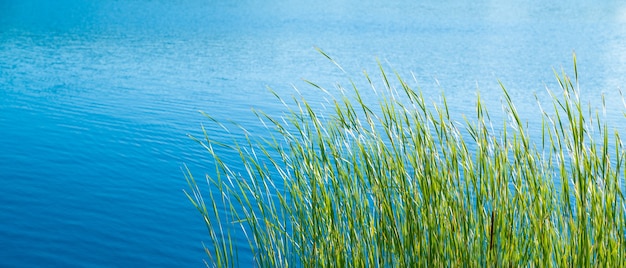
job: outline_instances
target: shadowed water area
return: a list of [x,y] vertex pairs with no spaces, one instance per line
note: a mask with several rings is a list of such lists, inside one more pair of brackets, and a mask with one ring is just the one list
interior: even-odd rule
[[[626,75],[626,5],[618,1],[573,1],[553,3],[542,1],[400,1],[392,2],[366,1],[238,1],[164,1],[0,0],[0,245],[0,267],[82,267],[99,266],[202,267],[205,257],[201,242],[208,240],[204,223],[181,190],[187,188],[180,166],[186,163],[196,175],[210,171],[209,157],[187,134],[200,135],[200,124],[206,121],[197,110],[201,110],[218,118],[237,121],[262,136],[264,131],[250,110],[257,109],[279,116],[282,106],[267,89],[268,85],[284,96],[294,95],[294,84],[311,103],[323,102],[321,95],[300,79],[306,78],[332,90],[337,81],[347,85],[346,75],[313,49],[317,46],[333,57],[360,86],[362,69],[375,74],[377,59],[409,80],[414,76],[426,97],[435,101],[445,91],[452,114],[473,114],[477,90],[493,114],[501,111],[501,90],[496,82],[503,81],[525,119],[537,123],[536,98],[546,98],[545,88],[558,89],[552,69],[572,71],[572,53],[576,51],[582,98],[597,107],[605,94],[607,119],[617,130],[626,130],[619,88],[623,88]],[[231,140],[217,126],[207,125],[210,134],[217,139]]]

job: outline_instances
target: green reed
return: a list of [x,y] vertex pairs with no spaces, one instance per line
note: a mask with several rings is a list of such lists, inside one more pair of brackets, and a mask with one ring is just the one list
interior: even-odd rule
[[[330,102],[321,113],[302,97],[278,98],[285,106],[285,116],[277,117],[255,112],[272,135],[268,138],[256,137],[238,124],[226,125],[207,115],[211,122],[241,136],[227,144],[214,140],[203,126],[204,137],[194,137],[214,159],[215,170],[206,177],[209,189],[201,189],[188,169],[186,175],[191,190],[186,195],[201,213],[209,231],[210,243],[206,248],[211,266],[228,267],[239,265],[238,251],[251,251],[257,266],[351,267],[410,266],[431,267],[576,266],[626,267],[626,211],[624,199],[625,152],[619,133],[613,131],[579,98],[577,86],[578,75],[574,56],[574,82],[564,73],[555,73],[561,90],[552,94],[551,107],[538,106],[542,111],[541,137],[531,137],[506,90],[502,85],[504,110],[509,120],[493,123],[480,97],[476,98],[476,114],[459,122],[451,117],[445,97],[438,103],[428,103],[420,92],[412,88],[396,73],[390,74],[380,67],[381,83],[384,88],[375,90],[380,101],[375,105],[366,104],[354,82],[332,93],[309,81],[311,86],[330,96]],[[248,247],[240,248],[234,241],[235,236],[247,238]],[[223,160],[224,154],[239,155],[239,161]],[[366,80],[375,88],[374,78],[365,73]],[[496,132],[493,124],[502,126]]]

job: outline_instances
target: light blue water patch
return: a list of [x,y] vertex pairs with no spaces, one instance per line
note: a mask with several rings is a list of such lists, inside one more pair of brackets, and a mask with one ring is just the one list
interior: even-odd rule
[[[626,5],[618,1],[550,3],[543,1],[398,1],[393,3],[374,1],[162,1],[0,0],[0,207],[0,267],[77,266],[134,266],[197,267],[204,265],[201,241],[208,241],[204,223],[181,191],[187,187],[180,168],[186,162],[195,174],[209,173],[210,157],[185,134],[200,135],[200,123],[208,123],[197,111],[202,110],[218,118],[237,121],[262,137],[264,131],[250,111],[256,108],[278,116],[283,108],[266,89],[268,85],[284,96],[294,95],[293,84],[313,103],[321,103],[323,96],[300,79],[312,80],[332,91],[337,82],[347,86],[347,76],[313,49],[318,46],[338,61],[359,86],[366,84],[360,72],[376,73],[376,59],[410,80],[413,74],[428,99],[436,101],[443,90],[454,115],[472,114],[477,89],[493,114],[502,110],[498,78],[507,86],[522,115],[531,122],[531,131],[539,131],[532,121],[537,112],[535,96],[546,97],[545,88],[558,89],[551,70],[563,68],[572,74],[572,51],[578,55],[581,96],[597,107],[601,94],[606,94],[607,116],[617,129],[625,129],[618,89],[623,87],[626,69]],[[213,125],[207,125],[210,136],[229,141],[229,135]]]

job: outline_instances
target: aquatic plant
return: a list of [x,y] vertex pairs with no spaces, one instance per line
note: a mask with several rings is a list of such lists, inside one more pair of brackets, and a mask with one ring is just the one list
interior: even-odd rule
[[[587,266],[626,267],[626,212],[624,196],[625,153],[619,132],[612,132],[599,115],[581,102],[577,87],[578,73],[574,56],[574,80],[564,73],[555,73],[561,90],[557,93],[551,92],[552,100],[549,110],[538,104],[542,111],[541,137],[531,137],[508,92],[502,84],[503,106],[507,118],[499,128],[490,127],[494,124],[479,95],[476,100],[476,117],[463,119],[461,124],[451,117],[445,97],[438,103],[428,104],[419,90],[415,90],[396,73],[391,76],[381,66],[380,75],[384,90],[377,89],[378,105],[367,105],[355,83],[331,92],[309,81],[311,86],[329,96],[329,109],[320,112],[304,98],[277,99],[285,104],[285,115],[277,117],[255,112],[271,134],[270,138],[256,137],[238,124],[225,124],[207,115],[211,122],[227,130],[235,130],[242,135],[228,144],[213,139],[203,126],[204,137],[194,137],[214,159],[215,171],[207,175],[208,190],[200,186],[187,168],[186,176],[191,190],[186,195],[200,212],[209,230],[210,243],[206,248],[211,266],[228,267],[239,265],[239,252],[250,251],[257,266],[327,267],[332,266],[376,267],[385,266],[414,267]],[[248,246],[242,247],[234,241],[234,237],[246,237]],[[224,154],[237,155],[240,159],[224,161]],[[365,73],[365,79],[374,87],[374,78]]]

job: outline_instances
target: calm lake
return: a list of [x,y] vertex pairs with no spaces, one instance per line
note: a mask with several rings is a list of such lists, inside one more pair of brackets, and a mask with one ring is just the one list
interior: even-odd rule
[[[337,82],[345,84],[349,75],[359,84],[364,84],[363,69],[377,77],[377,61],[416,83],[433,102],[444,91],[453,113],[472,115],[477,90],[494,114],[501,111],[501,91],[497,83],[501,80],[532,127],[537,98],[547,97],[546,89],[559,90],[552,70],[565,70],[573,76],[572,52],[577,54],[581,96],[595,107],[606,96],[606,116],[615,129],[626,130],[620,91],[626,84],[626,4],[621,1],[534,1],[256,1],[164,0],[92,1],[82,0],[0,0],[0,267],[202,267],[205,256],[201,243],[209,240],[203,221],[182,192],[187,187],[181,168],[186,163],[198,178],[211,169],[210,158],[186,134],[199,135],[203,123],[213,137],[230,139],[197,111],[201,110],[220,119],[238,121],[263,136],[262,126],[255,121],[251,108],[279,115],[282,106],[266,88],[291,97],[296,86],[311,102],[323,102],[320,94],[301,79],[308,79],[332,90]],[[319,47],[341,64],[346,75],[314,49]]]

